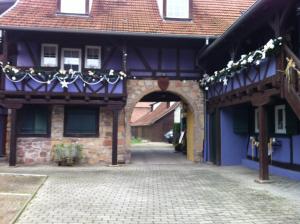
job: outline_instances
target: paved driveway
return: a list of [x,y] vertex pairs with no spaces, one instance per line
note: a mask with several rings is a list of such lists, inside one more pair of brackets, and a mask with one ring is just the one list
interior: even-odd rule
[[[157,154],[159,158],[154,155],[153,145],[142,147],[138,147],[133,156],[133,164],[120,167],[91,167],[71,168],[45,167],[17,168],[14,172],[47,173],[49,178],[19,219],[18,223],[93,223],[132,224],[139,223],[143,224],[164,223],[176,224],[211,223],[239,223],[243,224],[252,223],[266,224],[287,223],[295,224],[300,222],[300,183],[275,177],[276,183],[269,185],[261,185],[254,183],[257,173],[253,171],[239,167],[228,167],[220,168],[212,166],[195,164],[186,161],[181,154],[175,154],[169,147],[156,145],[164,151]],[[140,150],[145,150],[151,160],[147,160]],[[168,159],[162,160],[162,156]]]

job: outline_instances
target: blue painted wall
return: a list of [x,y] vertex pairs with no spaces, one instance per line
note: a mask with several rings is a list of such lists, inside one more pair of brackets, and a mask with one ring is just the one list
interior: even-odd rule
[[[276,175],[286,177],[295,180],[300,180],[300,172],[289,170],[278,167],[277,167],[270,165],[269,168],[269,173],[273,175]],[[245,159],[242,160],[242,165],[251,169],[259,170],[259,166],[258,162]]]
[[300,166],[300,135],[296,135],[298,136],[293,136],[293,152],[294,158],[293,156],[293,161],[295,164],[299,164]]
[[235,75],[234,78],[232,78],[228,80],[228,85],[224,87],[222,83],[218,83],[214,84],[214,86],[209,88],[208,94],[208,98],[219,96],[223,94],[228,93],[236,89],[253,84],[250,82],[256,83],[260,81],[264,77],[268,78],[269,77],[276,75],[276,59],[274,58],[269,58],[261,62],[260,67],[260,73],[257,73],[257,69],[253,66],[248,73],[249,79],[244,77],[247,71],[243,71],[239,74]]
[[[281,146],[279,146],[273,147],[272,160],[279,161],[277,162],[289,163],[290,161],[290,138],[288,137],[276,137],[277,140],[281,142]],[[252,146],[250,141],[247,152],[247,155],[252,157]],[[259,153],[257,149],[255,149],[254,152],[254,157],[260,158],[259,157]],[[294,143],[295,147],[297,146]],[[300,142],[299,143],[300,145]]]
[[208,114],[206,114],[205,127],[205,135],[204,150],[204,161],[209,161],[209,148],[210,146],[209,141],[210,137],[209,132],[210,134],[209,129],[210,131],[209,126],[210,115]]
[[281,162],[288,163],[290,162],[290,138],[278,138],[279,141],[281,141],[281,146],[279,147],[273,147],[273,151],[272,158],[273,160]]
[[231,108],[221,109],[221,165],[240,165],[242,161],[246,154],[245,151],[247,147],[248,136],[247,135],[243,135],[235,134],[233,130],[233,109]]

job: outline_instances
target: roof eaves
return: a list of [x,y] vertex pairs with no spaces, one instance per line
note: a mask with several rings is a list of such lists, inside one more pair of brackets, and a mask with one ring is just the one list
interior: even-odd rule
[[82,29],[67,29],[39,27],[30,27],[10,26],[0,25],[0,29],[10,30],[31,31],[52,32],[69,33],[73,33],[94,34],[109,35],[122,36],[126,36],[147,37],[152,37],[169,38],[190,39],[197,39],[201,40],[209,38],[215,38],[215,39],[219,36],[215,35],[201,35],[179,34],[169,34],[161,33],[139,32],[133,32],[111,31],[92,30]]

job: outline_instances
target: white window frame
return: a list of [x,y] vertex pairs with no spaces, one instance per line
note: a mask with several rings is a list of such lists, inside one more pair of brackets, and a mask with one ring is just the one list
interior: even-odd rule
[[[44,67],[57,67],[58,65],[58,44],[53,44],[43,43],[41,46],[41,66]],[[55,53],[56,51],[56,61],[55,65],[52,65],[50,66],[44,63],[44,47],[54,47],[56,48]]]
[[255,133],[259,133],[259,110],[257,107],[254,111],[255,121]]
[[[94,46],[89,45],[85,46],[85,68],[90,69],[101,69],[102,65],[101,60],[101,47],[99,46]],[[87,59],[88,61],[87,55],[88,49],[95,49],[99,50],[99,66],[97,67],[91,67],[87,66]]]
[[168,9],[169,0],[163,0],[167,2],[165,2],[165,6],[166,8],[164,9],[165,13],[164,17],[167,19],[173,19],[184,20],[188,20],[192,18],[190,18],[191,16],[191,11],[190,13],[191,8],[191,4],[190,6],[191,3],[192,5],[191,0],[185,0],[188,1],[188,9],[187,7],[188,12],[187,17],[179,16],[174,16],[170,15],[170,11],[168,14],[168,11],[169,7]]
[[78,51],[79,53],[79,63],[78,68],[79,66],[79,72],[81,72],[82,66],[82,49],[78,48],[62,48],[61,51],[61,69],[64,70],[64,52],[68,50],[71,51]]
[[[284,105],[278,105],[276,106],[275,107],[275,133],[278,134],[286,134],[286,106]],[[279,120],[278,113],[279,115],[279,110],[282,110],[283,128],[281,129],[279,129],[279,122],[278,118]]]
[[87,15],[87,13],[90,13],[91,7],[91,0],[88,0],[88,8],[86,8],[87,0],[81,0],[84,1],[84,10],[82,11],[73,11],[69,9],[67,5],[66,6],[64,9],[62,2],[65,0],[59,0],[60,2],[60,13],[65,14],[83,15]]

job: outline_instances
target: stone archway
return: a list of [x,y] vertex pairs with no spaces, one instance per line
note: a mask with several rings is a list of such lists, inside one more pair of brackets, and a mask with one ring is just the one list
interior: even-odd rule
[[[204,134],[204,115],[203,92],[200,90],[198,81],[187,81],[171,80],[167,91],[179,96],[188,106],[193,114],[194,128],[193,144],[194,150],[194,161],[197,162],[202,161],[203,146]],[[125,124],[126,146],[126,150],[128,155],[127,160],[130,160],[131,152],[130,154],[131,140],[131,132],[130,121],[133,110],[135,106],[144,96],[149,94],[149,93],[161,91],[161,90],[158,86],[157,80],[128,80],[127,85],[127,93],[128,91],[127,103],[125,107]]]

